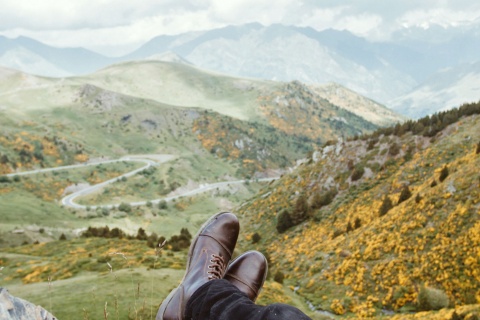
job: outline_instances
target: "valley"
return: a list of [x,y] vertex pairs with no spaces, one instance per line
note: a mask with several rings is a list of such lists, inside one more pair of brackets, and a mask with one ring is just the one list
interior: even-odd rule
[[[412,121],[339,85],[314,86],[295,81],[286,83],[226,76],[183,64],[154,61],[137,61],[117,64],[88,75],[60,79],[39,77],[0,68],[0,148],[0,281],[11,293],[46,307],[60,318],[81,313],[85,319],[100,319],[106,310],[117,319],[151,319],[160,301],[180,281],[191,236],[214,212],[227,210],[237,213],[243,227],[235,255],[254,248],[267,255],[271,269],[259,303],[283,302],[293,304],[317,320],[345,317],[421,317],[423,309],[416,301],[420,294],[447,296],[449,310],[425,307],[424,319],[451,319],[454,311],[465,317],[478,311],[478,190],[478,103],[469,104],[455,110]],[[441,173],[445,166],[449,171],[445,178]],[[65,298],[76,287],[78,292]]]

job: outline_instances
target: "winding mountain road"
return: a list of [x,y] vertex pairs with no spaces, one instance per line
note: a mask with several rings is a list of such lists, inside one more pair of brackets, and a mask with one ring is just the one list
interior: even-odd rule
[[[132,162],[141,162],[146,164],[142,167],[126,173],[114,178],[78,191],[68,195],[61,199],[61,204],[67,207],[79,209],[86,209],[88,206],[90,209],[105,208],[113,208],[116,204],[96,205],[83,205],[73,202],[76,198],[90,194],[97,191],[106,186],[117,181],[123,177],[129,177],[153,166],[157,166],[163,163],[171,160],[176,157],[172,155],[145,155],[141,156],[133,155],[114,160],[109,160],[73,165],[58,167],[41,169],[22,172],[7,174],[6,177],[20,176],[55,171],[73,169],[89,166],[127,161]],[[171,201],[182,197],[191,196],[235,184],[243,184],[251,180],[235,180],[233,181],[226,181],[200,185],[197,189],[190,190],[178,195],[145,201],[133,202],[128,203],[132,206],[139,206],[144,205],[150,202],[157,205],[160,201]],[[278,179],[278,177],[273,178],[263,178],[254,180],[260,182],[266,182]],[[152,161],[152,158],[157,159]]]

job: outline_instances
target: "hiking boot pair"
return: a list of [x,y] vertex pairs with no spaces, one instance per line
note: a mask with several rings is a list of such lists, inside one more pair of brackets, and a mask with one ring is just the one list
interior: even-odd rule
[[233,213],[223,212],[213,216],[204,224],[194,239],[189,249],[186,272],[182,281],[178,287],[171,292],[161,305],[157,314],[156,320],[183,320],[187,302],[196,290],[209,281],[216,279],[225,279],[229,281],[254,302],[264,282],[267,271],[267,263],[265,257],[258,251],[249,251],[243,254],[229,264],[236,244],[239,232],[239,223],[237,218]]

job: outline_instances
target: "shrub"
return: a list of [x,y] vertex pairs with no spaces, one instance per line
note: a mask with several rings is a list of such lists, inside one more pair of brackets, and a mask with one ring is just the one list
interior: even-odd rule
[[367,147],[367,151],[369,151],[373,149],[374,149],[375,146],[378,141],[377,139],[373,139],[369,140]]
[[132,210],[132,208],[130,204],[126,203],[123,203],[123,202],[119,205],[118,210],[128,213],[130,213]]
[[422,198],[420,194],[418,192],[415,198],[415,201],[417,204],[421,202]]
[[441,182],[442,182],[448,177],[449,173],[448,167],[446,166],[444,166],[441,171],[440,173],[439,180]]
[[312,208],[317,209],[318,209],[331,203],[337,194],[337,190],[335,189],[330,189],[330,190],[319,193],[315,193],[313,197],[312,204]]
[[347,167],[349,171],[352,171],[355,167],[353,160],[350,159],[347,164]]
[[136,239],[139,240],[147,240],[147,236],[146,231],[142,228],[140,227],[137,232]]
[[432,188],[438,185],[437,184],[437,183],[435,179],[434,179],[430,185]]
[[168,208],[167,202],[165,200],[161,200],[159,203],[158,207],[160,207],[158,208],[164,210]]
[[261,240],[261,236],[256,232],[255,232],[252,237],[252,242],[253,244],[257,243]]
[[340,229],[335,229],[333,232],[331,240],[332,238],[332,240],[339,236],[343,234],[344,232],[343,233]]
[[66,240],[67,240],[67,239],[64,233],[62,233],[59,238],[59,240],[63,240],[61,241]]
[[385,196],[382,203],[380,208],[379,211],[379,215],[380,217],[385,215],[389,210],[393,208],[393,204],[391,200],[388,196]]
[[102,215],[107,216],[108,216],[110,212],[108,208],[107,207],[103,207],[101,210]]
[[309,212],[310,208],[308,204],[307,198],[305,194],[301,194],[297,199],[295,203],[294,214],[295,215],[291,216],[292,219],[292,223],[297,224],[303,221],[307,216]]
[[0,183],[9,183],[12,181],[8,178],[10,177],[4,176],[0,176]]
[[157,246],[158,242],[158,236],[157,234],[153,232],[150,236],[147,237],[147,246],[151,248],[155,248]]
[[403,187],[399,197],[398,204],[399,204],[409,199],[412,195],[410,190],[408,186],[406,185],[404,186]]
[[277,283],[283,284],[283,281],[285,277],[283,273],[281,271],[277,271],[274,276],[274,281],[279,282]]
[[354,230],[352,225],[350,221],[349,223],[348,221],[346,229],[346,233],[350,232]]
[[351,181],[356,181],[363,177],[365,171],[363,166],[359,165],[357,165],[352,173],[351,177]]
[[276,228],[279,233],[283,233],[284,232],[288,229],[294,225],[292,221],[291,217],[288,211],[285,209],[278,215]]
[[354,221],[354,229],[357,229],[361,227],[361,222],[360,218],[357,217]]
[[433,310],[437,310],[448,307],[449,301],[447,294],[443,291],[438,289],[422,286],[418,294],[417,301],[417,306],[419,310],[426,311]]
[[388,150],[389,155],[394,156],[398,155],[400,152],[400,148],[398,144],[394,142],[389,148],[389,152]]
[[478,142],[476,146],[476,154],[480,154],[480,142]]
[[180,232],[180,235],[176,235],[172,236],[168,242],[171,245],[172,251],[179,251],[182,249],[188,248],[190,245],[192,237],[187,228],[182,228]]

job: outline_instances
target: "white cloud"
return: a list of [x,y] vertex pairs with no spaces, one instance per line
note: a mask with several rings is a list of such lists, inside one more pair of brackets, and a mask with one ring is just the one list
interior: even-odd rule
[[374,14],[363,13],[358,15],[352,15],[343,17],[338,21],[334,23],[334,28],[342,30],[342,29],[347,30],[357,35],[364,36],[369,36],[373,33],[378,31],[383,21],[382,17]]
[[420,10],[415,10],[408,12],[404,15],[398,19],[399,24],[405,27],[418,26],[422,27],[426,27],[432,24],[437,24],[446,27],[458,24],[467,21],[473,21],[479,17],[480,17],[480,7],[478,10],[460,11],[456,11],[445,8],[436,8],[438,9]]
[[344,29],[371,39],[383,39],[404,25],[419,25],[427,23],[455,24],[465,20],[473,20],[480,16],[480,3],[476,0],[401,0],[352,0],[342,1],[341,5],[335,0],[251,0],[143,0],[139,1],[125,0],[70,0],[66,1],[52,0],[35,1],[27,0],[1,0],[0,21],[0,34],[11,36],[26,35],[55,46],[81,46],[102,51],[109,47],[113,48],[112,54],[122,54],[158,35],[165,34],[177,34],[190,31],[206,30],[233,24],[237,25],[252,22],[259,22],[265,25],[276,23],[301,26],[310,26],[320,31],[329,28]]

